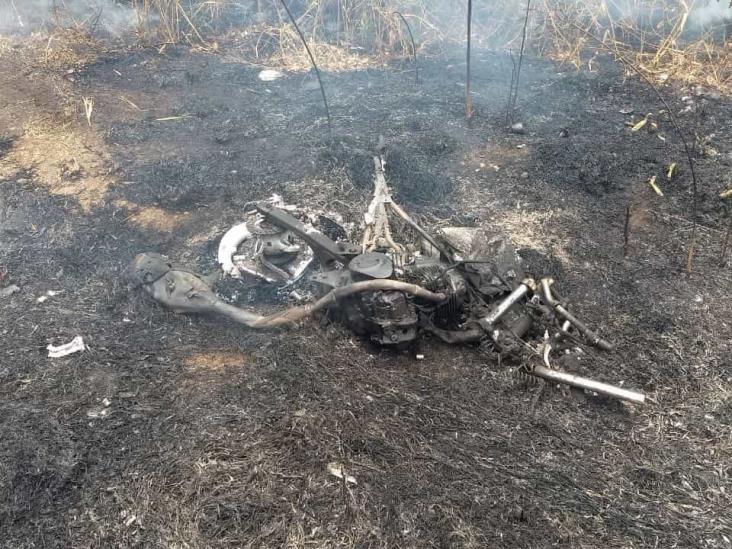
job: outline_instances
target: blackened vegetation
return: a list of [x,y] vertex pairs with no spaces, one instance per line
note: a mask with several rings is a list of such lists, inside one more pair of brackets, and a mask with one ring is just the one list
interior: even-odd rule
[[[457,142],[452,136],[430,132],[429,136],[420,137],[408,145],[402,145],[397,141],[388,147],[386,175],[396,198],[403,203],[418,207],[430,204],[437,204],[451,193],[453,188],[450,178],[431,166],[447,158],[452,158],[457,149]],[[372,190],[374,178],[373,150],[360,147],[354,142],[340,139],[332,147],[324,148],[320,154],[320,160],[327,166],[333,168],[339,167],[345,169],[346,173],[355,186],[367,192]]]
[[0,158],[2,158],[12,146],[14,139],[11,137],[4,135],[0,135]]
[[136,177],[137,181],[130,181],[110,194],[136,203],[142,206],[152,206],[161,207],[174,212],[184,212],[207,206],[221,199],[234,199],[233,187],[240,178],[235,174],[222,174],[212,177],[212,168],[209,164],[194,162],[184,158],[174,161],[161,160],[144,167]]
[[[641,86],[605,73],[581,80],[527,56],[522,72],[521,109],[526,135],[506,135],[502,127],[510,75],[503,58],[473,51],[475,116],[469,129],[463,119],[462,59],[425,61],[419,90],[401,73],[390,70],[331,74],[343,148],[324,143],[318,94],[303,91],[299,75],[262,85],[253,70],[199,53],[160,54],[157,49],[135,53],[147,65],[132,67],[124,50],[86,68],[84,81],[72,83],[47,69],[32,74],[34,84],[22,98],[0,90],[15,125],[25,130],[2,155],[0,263],[21,291],[0,301],[0,544],[5,547],[423,547],[724,547],[730,531],[729,436],[732,426],[729,267],[719,268],[720,225],[713,214],[701,230],[694,277],[680,277],[677,268],[690,229],[688,173],[663,184],[663,200],[647,188],[647,178],[684,154],[676,142],[628,132],[629,107],[641,115],[657,109],[656,99]],[[217,319],[180,316],[163,310],[126,285],[123,270],[136,253],[150,249],[168,254],[176,263],[211,271],[218,237],[241,218],[246,203],[280,191],[287,201],[342,211],[353,222],[371,192],[371,152],[381,134],[393,150],[388,176],[400,201],[429,224],[472,223],[511,232],[533,273],[553,275],[578,314],[619,346],[613,355],[589,355],[571,368],[579,373],[641,389],[660,402],[638,410],[577,394],[522,386],[509,367],[472,349],[419,342],[423,360],[373,347],[324,319],[291,332],[261,335]],[[103,134],[114,182],[86,211],[65,189],[70,181],[42,178],[42,161],[56,151],[47,148],[15,170],[45,128],[32,125],[48,109],[77,104],[79,95],[96,98],[92,130],[84,119],[58,122],[68,131]],[[730,107],[723,101],[712,105],[699,132],[710,136],[720,155],[701,157],[697,164],[709,185],[709,208],[727,183]],[[81,334],[91,349],[64,359],[47,359],[46,345],[66,342]],[[638,203],[629,258],[622,261],[623,225],[628,200]],[[180,70],[200,71],[197,79],[173,79],[162,89],[154,79]],[[0,59],[0,71],[17,87],[29,79]],[[45,52],[45,42],[13,51],[17,61]],[[329,464],[340,464],[357,483],[345,482],[327,471]],[[195,115],[166,123],[155,119],[192,111]],[[147,111],[141,113],[118,98],[122,93]]]
[[436,139],[426,143],[420,143],[421,147],[402,147],[396,146],[389,150],[387,161],[387,176],[392,185],[396,199],[406,204],[422,205],[429,204],[434,205],[446,198],[452,192],[452,181],[444,174],[431,170],[426,167],[425,157],[448,155],[452,153],[450,139]]
[[344,169],[350,181],[358,188],[366,192],[370,190],[373,184],[374,173],[373,152],[367,146],[363,148],[361,144],[352,139],[341,139],[335,140],[331,146],[324,146],[319,153],[319,159],[323,168],[330,169]]
[[565,188],[571,192],[582,192],[597,196],[624,190],[628,180],[642,181],[648,178],[646,174],[657,171],[657,157],[664,147],[660,146],[654,151],[640,151],[632,145],[638,142],[630,135],[626,142],[618,141],[614,135],[605,137],[599,130],[592,140],[580,140],[570,137],[564,138],[560,136],[543,144],[538,148],[536,161],[546,172],[547,179],[554,185]]

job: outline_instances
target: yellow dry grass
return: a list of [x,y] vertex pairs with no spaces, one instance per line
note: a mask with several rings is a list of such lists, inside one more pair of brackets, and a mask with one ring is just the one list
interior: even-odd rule
[[103,202],[106,193],[113,181],[111,176],[98,175],[109,173],[112,159],[103,140],[93,132],[80,132],[70,125],[58,125],[46,120],[37,120],[27,126],[0,163],[0,178],[14,178],[19,173],[29,169],[33,171],[35,180],[47,189],[51,194],[73,198],[85,212]]
[[175,230],[183,223],[190,218],[190,214],[181,212],[172,212],[159,207],[151,206],[142,206],[124,199],[117,199],[113,204],[130,212],[126,221],[142,229],[169,233]]
[[691,25],[694,3],[686,0],[676,0],[661,4],[646,0],[633,0],[633,6],[628,8],[629,13],[642,13],[652,9],[655,17],[652,25],[638,16],[617,16],[605,0],[579,0],[560,3],[550,0],[543,0],[535,16],[539,37],[538,42],[543,53],[553,59],[573,65],[577,68],[592,67],[596,54],[610,54],[626,64],[631,63],[649,79],[658,83],[674,81],[711,87],[732,94],[732,48],[712,31],[705,31]]
[[566,209],[558,210],[532,211],[518,207],[516,209],[506,210],[497,213],[495,218],[496,223],[504,234],[511,235],[511,240],[517,248],[528,248],[552,255],[566,264],[570,264],[569,241],[566,237],[558,236],[557,231],[547,228],[548,223],[557,221],[557,217],[561,218],[559,222],[566,222],[573,215]]
[[212,351],[208,352],[201,352],[195,353],[185,359],[184,364],[187,370],[192,373],[201,372],[224,372],[231,368],[240,368],[245,366],[249,363],[250,359],[249,355],[238,351]]

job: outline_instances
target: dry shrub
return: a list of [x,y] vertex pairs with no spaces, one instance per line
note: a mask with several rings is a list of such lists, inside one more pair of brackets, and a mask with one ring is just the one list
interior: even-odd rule
[[[139,15],[140,28],[144,35],[160,35],[170,42],[186,41],[205,45],[216,36],[233,31],[243,44],[248,45],[257,59],[295,68],[303,68],[309,65],[300,41],[279,0],[135,0],[134,5]],[[412,54],[412,46],[408,31],[395,12],[395,3],[388,0],[288,0],[288,4],[294,13],[298,23],[318,57],[327,65],[337,65],[339,60],[346,66],[358,65],[363,56],[380,57],[388,53]],[[422,44],[436,42],[443,38],[437,25],[427,14],[426,3],[422,0],[407,0],[398,4]]]
[[539,50],[548,56],[579,68],[591,63],[597,53],[609,53],[626,62],[632,63],[654,81],[676,80],[715,87],[725,91],[732,91],[732,66],[726,41],[726,29],[721,21],[715,26],[705,27],[692,22],[695,5],[694,0],[626,0],[621,9],[611,0],[542,0],[535,14]]
[[[732,31],[732,24],[703,28],[693,22],[699,8],[717,0],[532,0],[527,40],[539,54],[580,67],[590,65],[599,52],[609,53],[633,63],[655,81],[676,80],[701,84],[729,91],[732,87],[732,70],[725,34]],[[413,48],[407,28],[395,12],[399,10],[410,24],[420,54],[463,45],[465,41],[466,2],[447,0],[286,0],[319,62],[329,70],[352,69],[383,61],[386,56],[410,56]],[[309,61],[300,41],[279,0],[119,0],[115,5],[117,19],[137,28],[140,38],[148,42],[182,42],[205,48],[216,49],[216,41],[223,41],[250,61],[296,69],[308,69]],[[474,42],[482,47],[518,50],[524,22],[525,0],[495,0],[474,5]],[[111,9],[90,11],[82,17],[78,7],[72,17],[73,25],[93,31],[101,13],[106,18],[112,9],[102,0],[83,0]],[[59,1],[49,18],[60,26],[69,19],[60,10],[67,4]]]

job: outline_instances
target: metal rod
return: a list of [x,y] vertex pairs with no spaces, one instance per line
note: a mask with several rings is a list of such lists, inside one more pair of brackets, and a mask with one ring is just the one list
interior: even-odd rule
[[440,252],[448,261],[451,257],[447,250],[441,245],[430,235],[415,222],[411,218],[399,205],[390,200],[389,205],[393,212],[401,218],[426,240]]
[[415,85],[419,85],[419,68],[417,56],[417,52],[415,43],[411,28],[408,22],[402,13],[398,11],[393,12],[402,20],[408,32],[412,46],[413,59],[415,70]]
[[558,370],[550,369],[540,365],[536,365],[532,371],[532,375],[551,381],[568,385],[579,388],[584,389],[615,398],[641,404],[645,403],[645,395],[642,393],[625,389],[605,383],[596,381]]
[[466,79],[466,119],[470,120],[473,115],[472,97],[471,88],[471,55],[472,21],[472,0],[468,0],[467,13],[467,41],[466,62],[467,66]]
[[480,320],[480,324],[485,328],[489,329],[515,304],[526,295],[534,284],[533,280],[527,278],[500,303],[485,317]]
[[524,54],[527,30],[530,12],[531,0],[527,0],[526,10],[526,14],[523,27],[522,39],[519,56],[518,65],[516,71],[515,85],[512,99],[510,101],[509,111],[512,123],[515,112],[515,108],[519,90],[520,76]]
[[615,348],[612,344],[604,339],[566,309],[564,308],[562,304],[553,297],[550,287],[553,281],[548,278],[541,279],[541,288],[543,296],[547,302],[561,317],[570,322],[586,337],[588,338],[591,344],[606,351],[611,351]]
[[510,126],[512,122],[512,116],[511,112],[512,104],[513,91],[516,74],[516,62],[513,55],[513,51],[509,50],[509,54],[512,65],[511,81],[510,82],[509,93],[506,110],[506,126]]
[[297,23],[292,13],[284,0],[280,0],[282,5],[287,13],[301,40],[306,50],[316,74],[319,84],[326,113],[329,135],[332,135],[332,123],[326,93],[319,69],[317,65],[313,54],[308,45],[306,40]]

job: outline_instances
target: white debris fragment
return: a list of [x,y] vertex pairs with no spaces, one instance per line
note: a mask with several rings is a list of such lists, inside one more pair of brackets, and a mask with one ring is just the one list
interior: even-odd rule
[[106,407],[107,407],[111,406],[111,401],[110,399],[105,397],[102,401],[102,405]]
[[233,255],[236,253],[239,246],[243,241],[251,237],[251,233],[248,228],[246,223],[242,223],[234,226],[225,233],[220,242],[218,252],[218,261],[221,266],[224,273],[234,278],[240,278],[241,274],[238,267],[233,262]]
[[16,285],[10,285],[6,287],[1,289],[0,290],[0,298],[3,298],[8,297],[20,291],[20,287]]
[[357,480],[352,476],[346,474],[342,465],[336,462],[328,463],[327,469],[330,474],[340,479],[344,479],[344,476],[346,482],[350,484],[357,484]]
[[129,517],[125,522],[125,527],[129,527],[139,520],[137,518],[134,514],[130,516]]
[[111,413],[111,409],[107,407],[108,408],[104,408],[96,407],[98,408],[91,409],[87,411],[86,416],[93,419],[107,417]]
[[49,297],[53,297],[61,293],[61,291],[48,290],[45,294],[37,298],[37,303],[42,303],[46,301]]
[[67,356],[77,352],[82,352],[87,349],[81,336],[76,336],[73,340],[68,343],[58,346],[48,345],[47,350],[49,351],[48,356],[50,358],[59,358]]
[[258,77],[261,81],[268,82],[276,80],[285,76],[285,74],[280,71],[272,69],[264,69],[259,73]]
[[521,134],[525,133],[525,129],[523,123],[519,122],[518,122],[514,124],[510,128],[512,132],[517,134]]
[[[217,259],[225,275],[235,278],[241,278],[245,274],[255,277],[270,283],[276,283],[278,279],[270,275],[267,269],[262,269],[257,258],[261,250],[257,248],[261,243],[255,239],[255,243],[250,243],[244,253],[238,254],[240,246],[254,237],[264,218],[253,209],[247,212],[250,220],[234,226],[225,233],[219,244]],[[313,261],[314,254],[311,248],[289,243],[284,240],[281,243],[281,251],[288,253],[298,253],[297,259],[289,263],[283,270],[290,277],[284,280],[288,285],[294,283],[302,276]],[[296,217],[301,217],[301,213],[296,206],[285,203],[281,195],[274,193],[264,202],[278,209],[293,213]],[[304,227],[305,232],[311,233],[316,231],[311,224],[305,222]]]

